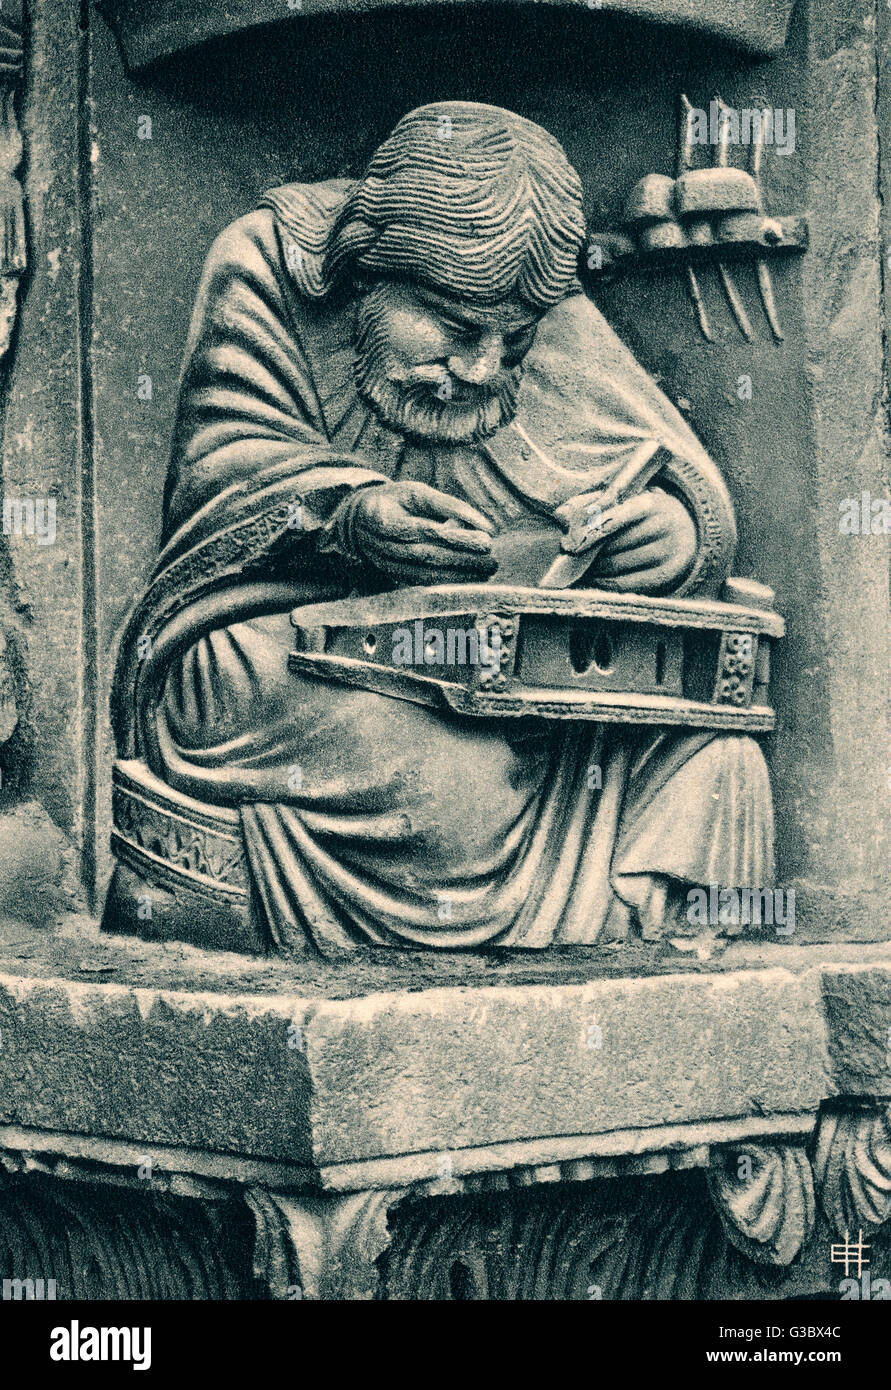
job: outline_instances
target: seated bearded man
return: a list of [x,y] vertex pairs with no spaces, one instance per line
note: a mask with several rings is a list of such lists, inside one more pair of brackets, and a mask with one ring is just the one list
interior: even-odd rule
[[[250,875],[251,914],[261,948],[333,953],[365,943],[460,947],[540,947],[687,931],[684,908],[691,885],[758,886],[772,881],[772,811],[767,771],[759,748],[749,737],[634,729],[599,723],[473,719],[288,671],[293,606],[354,592],[490,578],[536,585],[543,571],[515,539],[548,533],[556,555],[573,499],[609,483],[643,444],[659,445],[665,466],[640,494],[616,505],[585,584],[647,594],[716,596],[729,573],[735,539],[732,509],[720,475],[688,427],[581,291],[575,274],[584,234],[580,181],[556,141],[537,125],[498,108],[451,102],[421,108],[402,119],[359,181],[279,187],[217,239],[206,262],[188,342],[164,510],[163,549],[153,581],[132,619],[120,656],[115,699],[119,747],[181,794],[237,811]],[[117,909],[148,889],[120,865],[113,895]]]

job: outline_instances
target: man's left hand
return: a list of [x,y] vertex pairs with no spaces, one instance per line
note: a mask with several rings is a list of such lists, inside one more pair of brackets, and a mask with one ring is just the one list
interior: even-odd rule
[[670,590],[682,580],[694,561],[697,548],[697,533],[693,519],[681,501],[659,488],[652,488],[607,509],[586,528],[585,538],[581,544],[564,544],[565,549],[581,554],[587,549],[597,547],[586,578],[622,592],[652,592]]

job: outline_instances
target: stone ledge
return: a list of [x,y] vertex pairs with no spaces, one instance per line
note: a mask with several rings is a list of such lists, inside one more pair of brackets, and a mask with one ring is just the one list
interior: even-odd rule
[[511,1141],[649,1128],[752,1115],[813,1111],[835,1090],[828,1066],[819,972],[796,976],[780,969],[720,975],[589,982],[583,985],[507,987],[376,995],[346,1003],[323,1002],[314,1012],[305,1040],[312,1083],[313,1148],[316,1162],[322,1165],[422,1151],[449,1151]]
[[604,1164],[627,1160],[688,1167],[705,1147],[809,1132],[822,1102],[838,1095],[891,1096],[891,1061],[885,1049],[891,993],[891,963],[878,951],[874,960],[813,963],[808,967],[597,981],[573,985],[506,985],[380,993],[344,1000],[152,990],[119,984],[0,976],[0,1121],[12,1149],[103,1158],[82,1145],[119,1148],[118,1166],[152,1153],[162,1169],[294,1186],[308,1181],[338,1190],[433,1181],[445,1172],[466,1178],[528,1169],[528,1182],[598,1174]]
[[[798,885],[795,936],[783,939],[772,929],[730,940],[710,938],[689,943],[689,950],[677,950],[669,941],[645,942],[637,939],[600,946],[571,946],[542,951],[497,949],[487,952],[419,950],[367,947],[344,959],[326,960],[313,953],[292,957],[256,956],[101,931],[98,921],[84,914],[43,915],[39,926],[0,915],[0,973],[33,978],[97,981],[165,991],[338,1000],[364,997],[372,993],[466,987],[581,984],[594,980],[651,978],[662,975],[710,975],[776,967],[800,974],[829,960],[841,965],[891,964],[885,909],[888,895],[881,894],[839,895]],[[804,898],[811,902],[807,914],[801,908]]]
[[320,1167],[319,1176],[323,1189],[334,1192],[406,1186],[422,1187],[427,1195],[498,1191],[559,1182],[584,1182],[605,1178],[638,1176],[712,1166],[718,1150],[768,1142],[800,1142],[811,1135],[816,1121],[815,1110],[801,1113],[673,1126],[622,1130],[600,1135],[581,1135],[515,1142],[469,1149],[431,1152]]
[[[305,1165],[274,1162],[180,1146],[140,1143],[76,1134],[0,1125],[0,1172],[28,1174],[38,1173],[79,1182],[101,1182],[142,1191],[168,1192],[176,1196],[193,1196],[212,1200],[229,1198],[233,1186],[256,1186],[286,1191],[315,1185],[318,1180],[316,1171]],[[151,1160],[151,1176],[139,1174],[147,1158]]]
[[301,1022],[309,1005],[293,998],[245,997],[149,990],[114,984],[0,976],[0,1124],[207,1150],[300,1163],[312,1162],[308,1072],[304,1053],[288,1045],[290,1025]]

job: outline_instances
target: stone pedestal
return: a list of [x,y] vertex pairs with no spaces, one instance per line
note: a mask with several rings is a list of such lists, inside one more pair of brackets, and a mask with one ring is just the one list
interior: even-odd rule
[[[8,954],[0,974],[0,1033],[5,1082],[0,1108],[3,1230],[13,1278],[56,1278],[58,1297],[111,1295],[126,1287],[159,1288],[185,1260],[190,1297],[363,1298],[733,1298],[821,1292],[837,1279],[828,1247],[847,1230],[869,1232],[882,1248],[882,1228],[891,1211],[891,951],[886,947],[850,947],[827,962],[815,948],[779,948],[766,963],[756,947],[732,946],[717,969],[651,978],[465,985],[374,991],[353,972],[327,970],[293,993],[273,966],[256,964],[252,982],[219,971],[215,989],[196,979],[195,959],[178,961],[179,987],[144,984],[148,972],[170,970],[169,948],[117,942],[83,963],[79,978],[10,975]],[[93,1275],[71,1288],[63,1228],[96,1256]],[[124,1209],[138,1222],[142,1241],[114,1258]],[[25,1229],[45,1243],[40,1271],[27,1267]]]

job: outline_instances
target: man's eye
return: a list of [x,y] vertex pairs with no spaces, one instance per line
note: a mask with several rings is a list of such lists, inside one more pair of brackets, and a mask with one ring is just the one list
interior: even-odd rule
[[473,331],[468,325],[463,325],[457,322],[446,320],[442,320],[443,325],[448,331],[451,334],[466,340],[474,336]]

